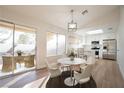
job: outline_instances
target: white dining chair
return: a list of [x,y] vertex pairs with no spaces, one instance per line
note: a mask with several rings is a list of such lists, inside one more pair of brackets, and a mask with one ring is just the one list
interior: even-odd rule
[[81,73],[79,73],[75,71],[74,72],[74,79],[73,86],[75,83],[75,79],[80,85],[81,87],[81,84],[88,82],[90,80],[92,68],[92,65],[87,65],[87,67],[81,69]]
[[52,60],[51,61],[47,59],[46,58],[46,62],[48,69],[48,70],[51,74],[51,78],[52,78],[56,77],[61,76],[62,73],[61,68],[58,64],[51,62]]
[[95,64],[96,60],[94,51],[93,53],[92,51],[87,57],[86,64]]

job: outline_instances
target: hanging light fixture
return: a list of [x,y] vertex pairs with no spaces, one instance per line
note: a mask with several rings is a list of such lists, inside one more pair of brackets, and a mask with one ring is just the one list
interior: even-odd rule
[[74,10],[73,9],[69,12],[71,12],[72,19],[70,23],[68,23],[68,31],[71,32],[75,32],[77,29],[77,23],[73,21],[73,14]]

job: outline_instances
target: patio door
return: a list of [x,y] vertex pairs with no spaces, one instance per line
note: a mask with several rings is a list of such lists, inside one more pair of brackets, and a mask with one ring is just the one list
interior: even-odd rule
[[7,75],[12,74],[13,70],[13,62],[12,64],[13,60],[13,39],[14,25],[13,23],[3,22],[5,21],[0,21],[0,77],[3,76]]
[[35,56],[36,44],[36,36],[35,29],[34,29],[27,27],[19,25],[15,25],[14,38],[14,63],[16,63],[16,70],[14,70],[14,73],[17,73],[23,71],[34,69],[36,64]]
[[30,70],[35,68],[36,62],[35,58],[36,46],[36,36],[35,29],[19,25],[18,25],[11,23],[3,21],[0,21],[0,77],[7,75],[8,75],[24,71]]

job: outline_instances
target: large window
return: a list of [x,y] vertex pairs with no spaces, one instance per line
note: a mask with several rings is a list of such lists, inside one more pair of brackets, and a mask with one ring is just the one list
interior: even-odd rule
[[4,57],[13,56],[13,29],[14,25],[10,23],[1,22],[0,20],[0,76],[9,75],[7,74],[12,74],[12,61],[11,60],[13,59],[9,58],[6,60],[6,58]]
[[23,26],[17,25],[15,24],[2,21],[0,21],[0,76],[2,76],[7,75],[13,73],[11,74],[18,72],[23,71],[34,68],[36,63],[35,62],[35,54],[36,44],[36,40],[35,42],[36,38],[35,29]]
[[14,51],[16,54],[19,50],[20,51],[25,54],[30,54],[34,55],[35,53],[36,38],[35,30],[34,32],[32,28],[32,30],[29,28],[27,28],[23,26],[16,25],[15,27],[15,31],[14,36],[15,36],[14,41],[14,47],[15,45]]
[[[28,27],[17,25],[15,25],[14,38],[14,54],[15,60],[14,60],[16,63],[16,68],[18,69],[14,70],[14,72],[18,72],[30,69],[35,67],[36,63],[35,59],[36,39],[35,29],[33,29]],[[21,51],[21,56],[22,57],[18,56]],[[31,56],[33,59],[33,61],[31,61]],[[29,61],[31,62],[28,62]]]
[[65,53],[65,35],[60,34],[51,32],[47,32],[47,56],[52,56],[61,55]]
[[57,42],[58,45],[57,50],[57,54],[60,55],[65,53],[65,35],[58,34],[58,44]]

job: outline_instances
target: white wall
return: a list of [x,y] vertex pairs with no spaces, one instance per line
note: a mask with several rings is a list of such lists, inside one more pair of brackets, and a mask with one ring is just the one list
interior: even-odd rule
[[37,54],[37,69],[39,69],[45,67],[46,67],[45,59],[46,57],[46,32],[49,31],[56,32],[60,33],[65,34],[65,30],[62,29],[57,27],[43,22],[39,20],[34,20],[36,19],[30,18],[30,17],[23,14],[17,14],[16,12],[7,10],[1,7],[0,8],[0,19],[16,23],[17,24],[18,24],[22,25],[36,28],[37,32],[36,31],[37,35],[36,33],[37,37],[37,52],[36,50]]
[[117,54],[117,58],[121,71],[123,75],[123,79],[124,77],[124,6],[121,6],[120,9],[120,22],[117,34],[117,41],[118,39],[117,44],[117,52],[118,50]]

